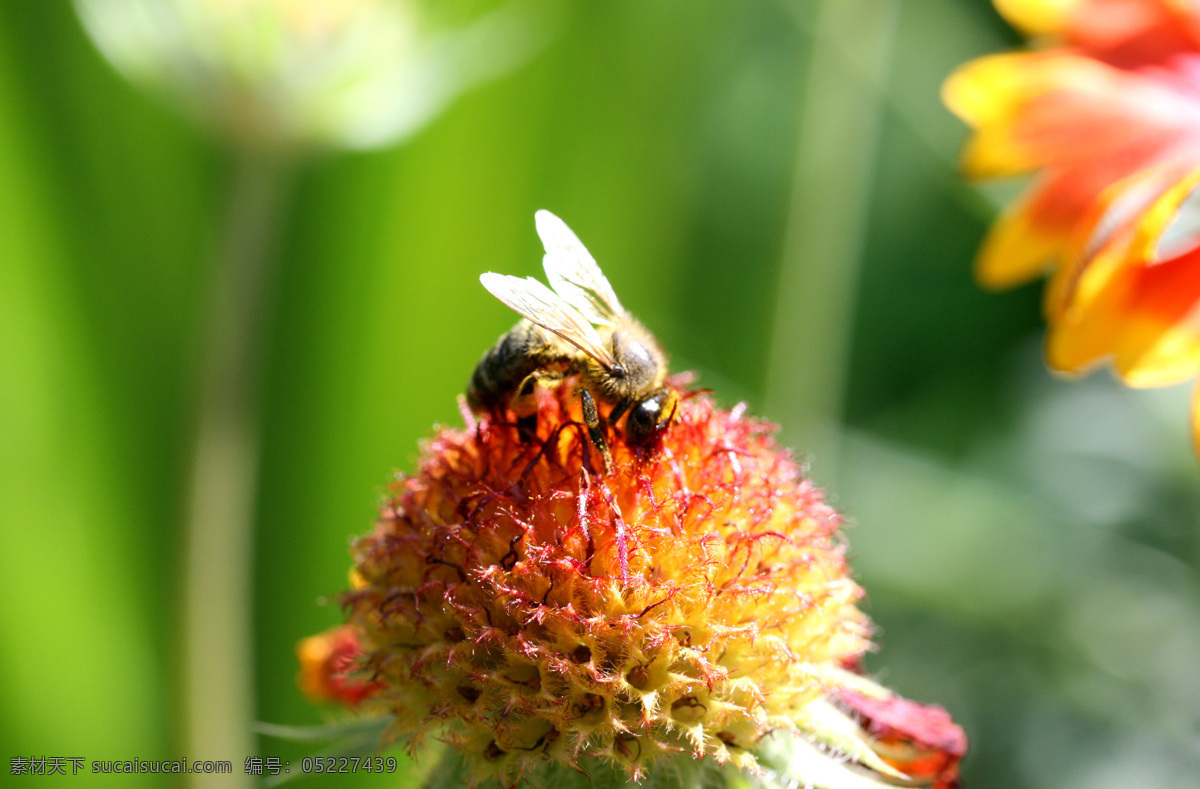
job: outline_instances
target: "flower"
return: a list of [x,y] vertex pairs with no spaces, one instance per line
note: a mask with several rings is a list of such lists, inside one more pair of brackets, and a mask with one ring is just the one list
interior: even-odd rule
[[840,692],[841,700],[864,719],[867,728],[874,739],[876,751],[891,765],[907,775],[920,785],[927,785],[935,789],[950,789],[958,785],[958,762],[966,754],[967,744],[965,734],[951,719],[945,710],[936,706],[925,706],[897,697],[866,697],[850,689]]
[[[394,482],[374,531],[355,542],[351,590],[342,599],[362,647],[353,676],[377,688],[362,707],[391,717],[390,738],[407,738],[414,749],[429,732],[453,744],[463,755],[474,783],[493,778],[511,786],[541,767],[589,770],[607,764],[631,778],[643,777],[661,762],[740,766],[753,773],[764,765],[760,745],[767,733],[797,733],[823,748],[792,748],[781,761],[788,775],[805,781],[819,768],[843,771],[846,758],[868,767],[881,780],[903,777],[875,752],[842,692],[883,700],[891,695],[851,669],[871,646],[869,621],[855,605],[863,593],[850,576],[839,536],[840,518],[788,454],[773,443],[771,426],[746,416],[743,407],[722,411],[704,395],[684,391],[676,418],[653,450],[635,448],[613,429],[610,467],[601,472],[569,383],[539,393],[537,440],[523,440],[515,424],[489,417],[462,430],[442,429],[424,446],[417,473]],[[945,776],[956,768],[961,751],[947,762]]]
[[417,0],[74,0],[84,26],[103,54],[131,80],[166,95],[202,123],[239,142],[369,148],[395,142],[419,129],[459,93],[476,83],[501,74],[525,59],[542,33],[539,17],[523,6],[513,3],[465,27],[449,31],[433,31],[423,4]]
[[296,650],[300,665],[297,681],[304,693],[315,701],[326,703],[334,702],[353,707],[379,690],[376,683],[350,676],[354,662],[361,652],[357,630],[349,625],[341,625],[302,640]]
[[[1192,378],[1200,371],[1200,243],[1196,187],[1200,180],[1200,7],[1181,0],[995,0],[999,10],[1015,24],[1050,44],[1034,51],[988,56],[964,65],[944,85],[944,100],[975,130],[963,156],[967,175],[982,178],[1037,172],[1026,194],[997,221],[980,252],[976,273],[986,285],[1001,287],[1018,284],[1048,269],[1053,276],[1044,301],[1049,327],[1046,358],[1053,369],[1076,374],[1108,358],[1123,381],[1135,388],[1168,385]],[[1200,417],[1193,416],[1193,436],[1200,442]]]

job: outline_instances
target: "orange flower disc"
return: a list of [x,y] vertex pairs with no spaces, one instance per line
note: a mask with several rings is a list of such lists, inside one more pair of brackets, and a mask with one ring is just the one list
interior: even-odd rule
[[424,446],[417,474],[396,481],[373,533],[357,541],[353,591],[345,596],[350,622],[362,633],[361,671],[379,687],[370,704],[394,717],[395,738],[434,733],[473,756],[473,778],[512,782],[546,759],[574,766],[582,755],[607,759],[634,777],[665,753],[681,750],[753,768],[752,746],[769,730],[804,730],[806,704],[831,694],[838,677],[870,647],[868,622],[855,606],[862,592],[849,576],[838,536],[840,518],[792,459],[773,442],[770,425],[715,407],[707,397],[684,393],[677,418],[655,450],[640,454],[612,429],[613,467],[602,474],[566,385],[541,395],[539,439],[523,442],[512,425],[486,420],[465,430],[442,430]]

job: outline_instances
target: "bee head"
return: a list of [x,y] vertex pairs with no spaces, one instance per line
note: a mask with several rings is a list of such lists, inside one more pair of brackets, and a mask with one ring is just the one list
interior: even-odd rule
[[613,399],[636,396],[659,386],[665,366],[665,360],[652,337],[644,329],[631,321],[614,330],[611,337],[612,363],[606,372],[616,388]]
[[627,418],[625,432],[627,440],[631,445],[644,448],[652,445],[675,418],[679,400],[675,390],[663,387],[656,390],[633,406]]

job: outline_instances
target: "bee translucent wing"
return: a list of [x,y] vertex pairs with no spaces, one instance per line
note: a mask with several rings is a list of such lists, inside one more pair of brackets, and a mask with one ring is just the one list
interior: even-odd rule
[[532,277],[524,279],[489,272],[480,275],[480,281],[489,292],[526,319],[550,331],[574,345],[606,368],[612,368],[617,362],[594,327],[582,313],[545,285]]
[[577,237],[560,218],[545,210],[538,210],[535,215],[536,228],[546,250],[543,263],[550,284],[554,291],[583,314],[592,324],[613,325],[617,318],[626,314],[611,286],[591,255]]

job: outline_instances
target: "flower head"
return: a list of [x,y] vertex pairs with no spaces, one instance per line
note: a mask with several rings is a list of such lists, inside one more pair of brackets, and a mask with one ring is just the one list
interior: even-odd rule
[[1015,25],[1044,37],[1051,45],[1036,51],[989,56],[967,64],[948,80],[943,91],[948,105],[975,129],[964,155],[964,168],[972,177],[996,177],[1036,171],[1036,179],[1021,200],[999,219],[980,252],[977,273],[985,285],[1015,285],[1049,268],[1053,278],[1045,301],[1050,330],[1047,355],[1052,368],[1076,373],[1109,358],[1123,380],[1131,386],[1160,386],[1192,378],[1200,369],[1200,248],[1196,187],[1200,180],[1200,7],[1180,0],[995,0],[999,8]]
[[[508,784],[547,761],[579,769],[600,759],[637,778],[668,754],[757,769],[756,748],[768,732],[804,734],[888,776],[900,775],[875,754],[837,693],[850,687],[879,698],[887,693],[850,670],[870,646],[870,623],[855,605],[863,593],[849,575],[838,533],[841,519],[795,462],[773,442],[771,426],[745,416],[744,409],[720,410],[706,396],[684,392],[676,419],[654,449],[633,447],[614,429],[611,467],[602,473],[569,384],[540,392],[538,439],[529,440],[511,423],[488,417],[464,430],[441,430],[424,448],[417,472],[394,483],[374,531],[356,542],[352,589],[343,598],[362,645],[356,674],[378,688],[364,705],[393,718],[389,734],[418,743],[427,732],[452,742],[467,758],[475,781],[494,777]],[[835,757],[812,748],[814,759],[832,761]]]
[[201,122],[240,142],[370,148],[399,140],[421,127],[464,88],[507,69],[529,51],[536,18],[514,5],[461,30],[433,32],[419,0],[74,0],[85,27],[105,56],[130,79],[168,97]]

